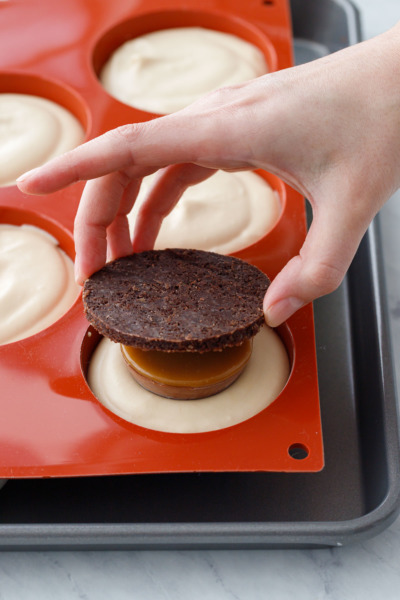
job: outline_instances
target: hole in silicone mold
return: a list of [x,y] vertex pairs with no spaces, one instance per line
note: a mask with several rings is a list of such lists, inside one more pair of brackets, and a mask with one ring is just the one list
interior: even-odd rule
[[294,443],[288,448],[288,452],[291,457],[296,460],[302,460],[306,459],[309,455],[309,449],[303,444],[298,443]]
[[90,130],[91,124],[90,112],[88,107],[85,102],[73,89],[68,86],[49,79],[34,75],[9,72],[2,72],[0,75],[0,93],[14,93],[38,96],[48,99],[63,107],[73,114],[79,121],[86,133]]
[[75,250],[73,238],[71,232],[55,221],[38,213],[22,209],[11,207],[0,207],[0,225],[17,225],[15,226],[28,225],[37,228],[46,232],[56,239],[59,246],[69,257],[73,261],[75,257]]
[[254,172],[265,180],[272,189],[277,195],[279,200],[280,206],[280,211],[278,217],[271,227],[266,233],[266,236],[277,225],[286,209],[287,199],[286,188],[282,180],[276,176],[263,170],[258,170]]
[[[231,173],[223,171],[218,171],[206,180],[186,189],[176,206],[164,220],[155,242],[155,248],[180,247],[193,248],[225,254],[237,253],[259,242],[273,230],[281,217],[286,205],[286,190],[282,182],[274,176],[262,171],[253,172],[245,171]],[[144,178],[139,195],[128,217],[132,233],[138,213],[157,174]]]
[[20,209],[1,207],[0,212],[0,249],[2,264],[0,275],[2,293],[0,297],[0,345],[22,340],[46,329],[58,321],[73,306],[80,294],[80,287],[75,283],[73,266],[74,246],[71,233],[55,222],[41,215]]
[[[140,387],[130,374],[123,360],[119,345],[106,340],[91,326],[87,330],[81,344],[81,369],[84,377],[95,398],[110,412],[126,421],[150,430],[172,433],[203,433],[237,425],[261,412],[281,395],[292,375],[292,366],[294,359],[294,349],[293,338],[289,327],[285,324],[276,330],[264,328],[253,341],[253,354],[246,369],[239,379],[223,392],[202,400],[173,400],[160,397]],[[265,363],[265,356],[268,352],[279,357],[278,362],[266,368]],[[274,390],[269,398],[268,384]]]
[[271,187],[279,197],[281,208],[277,219],[270,229],[266,230],[262,238],[250,245],[233,253],[234,255],[255,265],[268,274],[273,279],[283,267],[291,256],[298,252],[293,227],[298,227],[291,218],[291,214],[292,204],[289,211],[287,186],[277,176],[262,170],[257,170],[256,173],[262,177]]
[[289,359],[290,369],[290,374],[288,380],[290,379],[292,372],[295,359],[295,345],[293,336],[291,331],[289,327],[286,323],[284,323],[278,327],[274,330],[280,338],[284,345]]
[[[170,10],[170,11],[146,13],[135,17],[118,24],[108,31],[97,43],[93,52],[93,65],[96,76],[100,78],[103,67],[113,53],[126,42],[147,34],[177,28],[197,27],[233,35],[259,49],[264,57],[269,72],[277,69],[277,57],[273,44],[257,27],[243,20],[239,17],[231,16],[214,11],[205,12],[189,10]],[[141,108],[137,109],[156,114],[162,114],[166,112],[175,112],[172,110],[154,110],[147,107]],[[132,102],[121,101],[136,107],[132,98]],[[200,93],[204,93],[209,90],[204,90]]]
[[90,124],[90,118],[87,106],[74,90],[50,80],[37,76],[12,73],[0,73],[0,107],[2,114],[2,144],[0,155],[3,167],[0,176],[0,186],[14,185],[16,178],[24,172],[45,163],[49,159],[75,147],[85,141]]
[[81,370],[84,377],[87,382],[87,376],[91,358],[96,348],[102,339],[103,339],[101,335],[90,325],[86,331],[83,340],[82,340],[80,356]]

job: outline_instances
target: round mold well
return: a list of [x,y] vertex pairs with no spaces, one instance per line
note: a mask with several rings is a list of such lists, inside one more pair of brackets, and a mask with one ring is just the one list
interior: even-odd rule
[[[13,72],[0,72],[0,96],[3,94],[8,94],[37,97],[51,102],[65,110],[73,116],[78,122],[82,128],[82,137],[76,132],[77,143],[68,145],[65,150],[73,148],[87,140],[91,127],[92,121],[90,111],[86,103],[74,89],[62,83],[36,75]],[[46,160],[42,161],[33,159],[27,170],[43,164]],[[3,187],[14,185],[14,181],[0,185]]]
[[[100,80],[100,75],[103,67],[112,54],[124,43],[144,35],[158,31],[177,28],[199,27],[233,35],[253,45],[261,51],[268,67],[268,72],[276,71],[278,63],[277,56],[274,46],[268,37],[256,26],[240,17],[219,12],[215,10],[202,11],[186,9],[187,10],[175,10],[157,11],[140,14],[117,24],[104,33],[94,46],[92,57],[93,68],[100,85],[104,89]],[[155,113],[131,106],[141,113],[158,115],[164,113]]]
[[[279,178],[263,170],[227,173],[219,172],[213,175],[205,181],[189,187],[177,205],[166,218],[165,229],[158,233],[155,245],[156,249],[171,247],[195,247],[199,249],[225,254],[237,255],[249,251],[256,247],[261,257],[265,253],[262,246],[279,224],[287,208],[287,193],[285,185]],[[244,197],[239,193],[237,199],[239,203],[239,215],[244,208],[248,213],[243,217],[247,230],[242,227],[240,220],[225,219],[224,214],[229,214],[230,207],[225,206],[226,199],[242,189],[241,185],[250,195],[250,200],[240,205]],[[132,234],[138,209],[152,184],[151,177],[144,179],[141,191],[133,208],[128,217]],[[257,204],[265,192],[265,215],[262,207]],[[257,184],[269,186],[265,189],[261,188],[252,189],[253,177]],[[215,231],[208,231],[209,221],[214,223]],[[214,198],[214,188],[218,196]],[[274,195],[270,198],[270,189]],[[215,177],[215,188],[212,186]],[[217,201],[221,197],[221,204]],[[206,237],[201,233],[206,232]],[[267,268],[262,270],[269,272]]]
[[288,241],[288,235],[291,245],[298,234],[297,230],[292,232],[291,211],[288,200],[288,192],[286,184],[278,177],[264,170],[259,169],[253,172],[261,177],[272,189],[277,194],[280,205],[280,212],[275,222],[265,231],[264,235],[253,243],[239,250],[231,253],[234,255],[255,265],[270,276],[272,280],[291,256],[287,253]]
[[253,244],[257,244],[262,241],[262,239],[269,235],[279,224],[283,217],[287,209],[287,192],[286,187],[284,183],[279,177],[264,170],[259,169],[253,172],[263,179],[271,188],[277,196],[279,201],[280,206],[280,210],[276,220],[266,232],[262,238]]
[[[92,357],[103,337],[91,324],[86,331],[82,340],[80,355],[81,371],[87,385],[96,399],[106,412],[118,420],[121,419],[125,424],[129,425],[142,427],[151,435],[152,430],[156,436],[167,433],[178,434],[184,433],[177,431],[166,432],[158,429],[147,428],[145,425],[131,421],[126,421],[122,415],[103,404],[101,400],[97,398],[88,381],[88,371]],[[289,363],[289,373],[285,384],[282,388],[280,392],[272,402],[272,404],[276,402],[283,393],[291,380],[293,373],[293,369],[295,358],[295,347],[293,335],[288,325],[285,323],[275,329],[286,350]],[[241,420],[227,427],[234,427],[239,426],[250,418],[256,417],[258,412],[250,417],[246,416]],[[200,400],[178,400],[172,401],[183,404],[202,401]],[[207,431],[198,432],[199,435],[206,435],[212,433],[213,430]],[[164,400],[170,401],[171,400],[160,397],[161,402]],[[262,408],[259,412],[263,412],[266,408]],[[129,371],[127,365],[125,370]],[[225,429],[226,425],[220,428]],[[233,382],[232,387],[236,384]],[[121,354],[121,361],[123,360]],[[151,393],[146,391],[144,393]]]
[[[23,226],[31,227],[42,231],[45,235],[49,235],[56,240],[58,248],[72,261],[72,267],[75,253],[73,237],[70,231],[54,220],[35,212],[17,208],[4,206],[0,208],[0,225],[6,225],[18,227]],[[22,334],[18,334],[18,338],[11,341],[1,343],[0,345],[4,345],[29,338],[55,325],[75,304],[80,297],[81,291],[79,286],[74,283],[76,286],[76,292],[71,288],[68,297],[71,302],[63,304],[58,312],[56,309],[54,320],[33,332],[26,335]],[[70,271],[68,277],[69,283],[73,278],[73,271]]]

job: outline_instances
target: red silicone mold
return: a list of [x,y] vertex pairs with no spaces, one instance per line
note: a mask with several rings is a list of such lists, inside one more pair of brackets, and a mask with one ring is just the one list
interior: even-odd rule
[[[87,337],[88,326],[79,297],[69,311],[55,324],[32,337],[0,347],[0,375],[2,383],[0,433],[0,478],[25,477],[53,477],[137,473],[205,471],[319,471],[324,465],[312,307],[304,307],[279,330],[291,360],[291,375],[282,393],[268,408],[247,421],[222,430],[198,434],[174,434],[152,431],[131,424],[108,412],[94,397],[85,380],[85,370],[99,336]],[[125,40],[161,28],[198,25],[235,34],[257,45],[263,51],[271,71],[292,65],[290,20],[286,1],[236,0],[137,0],[130,4],[123,0],[77,0],[73,3],[66,0],[15,0],[0,5],[0,92],[16,92],[40,95],[59,103],[75,114],[82,123],[88,140],[120,124],[149,120],[157,116],[125,105],[110,97],[98,81],[97,74],[110,53]],[[0,188],[0,223],[29,223],[45,229],[58,239],[62,248],[73,258],[72,226],[83,184],[78,184],[46,197],[26,197],[14,186]],[[279,221],[261,240],[236,255],[257,265],[271,277],[275,276],[287,261],[299,251],[306,233],[304,199],[276,177],[264,172],[259,172],[279,194],[282,208]]]

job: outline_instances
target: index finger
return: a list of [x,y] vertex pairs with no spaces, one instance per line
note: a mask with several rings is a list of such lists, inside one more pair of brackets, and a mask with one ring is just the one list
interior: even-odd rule
[[140,185],[140,180],[127,180],[120,177],[118,173],[112,173],[87,183],[83,192],[74,223],[74,235],[76,255],[75,260],[75,276],[77,281],[82,284],[84,280],[106,263],[108,253],[113,258],[131,253],[132,248],[126,215],[130,210],[135,199]]
[[76,148],[65,154],[53,159],[44,165],[24,174],[18,179],[17,183],[20,190],[28,194],[45,194],[54,192],[79,181],[97,178],[115,171],[123,171],[129,167],[131,178],[141,178],[148,167],[159,168],[173,163],[182,162],[182,156],[191,158],[192,151],[191,144],[183,144],[178,131],[184,132],[184,127],[181,116],[179,125],[175,122],[174,115],[169,115],[149,122],[121,126],[102,135]]

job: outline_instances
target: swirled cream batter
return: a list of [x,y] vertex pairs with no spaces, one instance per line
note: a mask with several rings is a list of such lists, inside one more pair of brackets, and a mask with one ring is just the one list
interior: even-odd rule
[[257,414],[271,403],[280,394],[288,379],[290,370],[288,357],[283,343],[277,333],[269,328],[263,327],[254,339],[252,356],[243,373],[235,383],[225,390],[211,397],[191,401],[166,399],[156,395],[139,386],[130,374],[124,363],[119,345],[105,338],[100,342],[92,356],[87,376],[89,385],[94,394],[103,405],[115,414],[127,421],[152,430],[180,433],[196,433],[216,430],[228,427],[241,422]]
[[21,94],[0,93],[0,186],[14,185],[16,180],[22,173],[39,166],[50,159],[79,145],[84,139],[84,131],[80,123],[71,113],[61,106],[51,101],[39,96]]
[[[208,179],[187,189],[173,210],[164,220],[155,244],[155,248],[162,249],[170,247],[193,248],[217,252],[223,254],[229,254],[247,247],[261,239],[276,224],[281,212],[281,206],[278,194],[267,183],[262,177],[251,172],[238,172],[232,173],[218,171]],[[151,185],[154,176],[149,176],[143,180],[140,192],[135,204],[128,218],[132,229],[139,208]]]
[[267,73],[268,69],[263,53],[254,45],[234,35],[200,27],[186,27],[160,30],[130,40],[121,45],[111,56],[104,66],[100,74],[100,81],[109,93],[122,102],[143,110],[159,114],[171,113],[183,108],[205,94],[220,87],[240,83]]
[[74,281],[73,262],[58,246],[57,240],[41,229],[29,226],[0,225],[0,344],[4,344],[22,339],[34,334],[48,327],[61,317],[71,306],[78,296],[80,289]]

